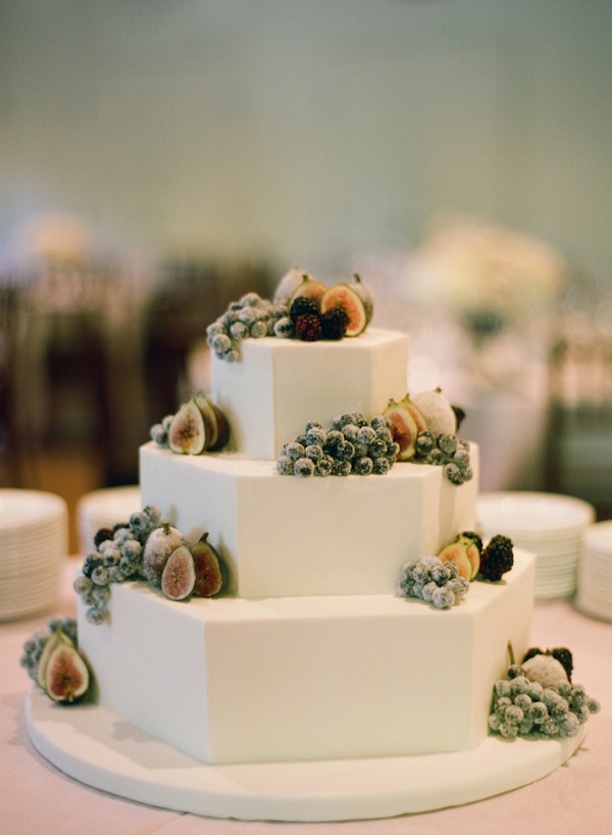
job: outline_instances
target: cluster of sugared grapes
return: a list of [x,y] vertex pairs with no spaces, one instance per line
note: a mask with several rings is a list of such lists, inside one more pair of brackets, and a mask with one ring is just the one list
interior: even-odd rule
[[226,312],[207,327],[207,343],[218,357],[229,362],[236,362],[239,358],[239,343],[246,338],[258,338],[275,335],[275,325],[279,320],[288,316],[288,308],[286,304],[275,304],[271,301],[263,298],[255,292],[249,292],[239,300],[230,303]]
[[149,505],[142,511],[133,513],[127,523],[116,525],[113,529],[103,528],[96,533],[94,541],[96,549],[85,557],[80,574],[73,584],[74,589],[88,607],[86,617],[90,623],[99,624],[104,620],[111,593],[111,584],[137,578],[141,573],[143,547],[150,532],[160,525],[161,513],[157,507]]
[[507,739],[513,739],[519,736],[536,735],[547,737],[571,737],[577,733],[581,724],[585,723],[591,714],[599,711],[600,707],[597,701],[587,695],[583,686],[566,681],[561,681],[553,686],[544,687],[538,682],[529,680],[520,665],[512,665],[508,670],[508,678],[497,681],[494,686],[492,711],[488,720],[489,729]]
[[307,424],[303,433],[281,447],[277,461],[277,471],[282,475],[296,475],[301,477],[334,475],[347,476],[352,473],[359,475],[385,474],[396,461],[399,447],[393,440],[388,419],[379,415],[368,421],[359,413],[347,413],[334,418],[330,429],[325,429],[320,423],[313,421]]
[[161,447],[168,447],[169,443],[169,432],[170,426],[174,417],[174,413],[166,416],[159,422],[150,427],[150,438]]
[[415,444],[416,451],[414,461],[444,467],[444,475],[454,484],[459,485],[472,479],[473,473],[470,462],[470,449],[469,442],[451,434],[439,434],[435,436],[430,431],[424,431],[418,434]]
[[70,617],[55,616],[48,621],[49,632],[39,630],[32,635],[23,645],[23,653],[20,660],[20,664],[27,672],[30,678],[36,681],[39,662],[44,649],[50,637],[50,635],[59,630],[64,633],[75,646],[77,645],[77,623],[75,619]]
[[402,568],[397,590],[400,597],[415,597],[431,603],[438,609],[445,609],[451,607],[465,596],[469,590],[469,581],[459,575],[457,565],[451,561],[444,562],[436,556],[426,556],[419,560],[405,563]]

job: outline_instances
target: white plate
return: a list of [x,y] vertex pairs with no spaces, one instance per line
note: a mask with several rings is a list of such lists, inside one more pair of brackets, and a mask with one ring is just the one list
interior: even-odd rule
[[532,535],[539,532],[543,533],[551,530],[564,531],[594,523],[595,513],[593,506],[583,500],[568,496],[557,494],[521,491],[498,492],[484,493],[479,496],[477,502],[477,517],[486,528],[495,527],[501,532],[510,531],[517,531],[527,532]]
[[26,527],[58,520],[67,516],[67,504],[61,497],[54,494],[41,491],[14,489],[0,489],[0,531],[20,530]]
[[609,556],[612,560],[612,520],[594,524],[590,526],[584,531],[583,538],[583,542],[585,546],[600,553]]
[[139,486],[123,486],[125,487],[106,488],[91,492],[81,497],[77,504],[77,517],[81,552],[86,553],[94,548],[94,538],[99,529],[106,527],[112,527],[116,524],[128,521],[131,514],[141,509],[141,495]]

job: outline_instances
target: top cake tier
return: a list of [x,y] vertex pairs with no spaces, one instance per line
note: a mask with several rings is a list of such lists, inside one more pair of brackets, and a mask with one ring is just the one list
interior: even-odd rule
[[407,391],[408,338],[405,334],[372,328],[355,338],[307,343],[301,341],[268,337],[244,341],[241,346],[241,357],[238,362],[230,363],[212,355],[212,399],[228,418],[231,428],[231,448],[249,456],[275,460],[281,444],[291,441],[303,431],[307,421],[318,421],[326,427],[336,415],[351,412],[360,412],[368,419],[383,412],[390,398],[402,399]]

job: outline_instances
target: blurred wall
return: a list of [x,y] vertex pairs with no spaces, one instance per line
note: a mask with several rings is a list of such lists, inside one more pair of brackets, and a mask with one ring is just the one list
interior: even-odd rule
[[612,247],[607,218],[612,202],[612,49],[612,2],[608,0],[201,0],[19,0],[0,0],[0,255],[14,258],[21,224],[34,212],[55,210],[74,213],[91,224],[106,246],[213,256],[264,257],[284,268],[295,261],[314,271],[333,269],[355,251],[412,247],[418,240],[425,221],[438,211],[472,211],[538,234],[555,244],[582,270],[610,274]]

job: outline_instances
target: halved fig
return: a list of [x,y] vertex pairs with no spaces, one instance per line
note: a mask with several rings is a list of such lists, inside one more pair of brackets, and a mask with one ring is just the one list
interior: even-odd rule
[[400,401],[400,405],[410,412],[416,424],[418,433],[425,432],[428,428],[427,420],[419,408],[412,400],[408,394]]
[[198,596],[207,597],[215,596],[221,592],[226,582],[226,574],[224,561],[218,552],[208,541],[208,532],[205,532],[191,551],[194,564],[196,578],[193,593]]
[[87,666],[75,647],[60,641],[51,654],[46,668],[45,689],[48,694],[54,701],[71,703],[85,694],[89,686],[89,672]]
[[217,437],[214,443],[208,448],[212,451],[216,451],[221,449],[226,446],[229,441],[230,433],[230,427],[228,419],[221,409],[214,404],[212,406],[217,424]]
[[356,292],[348,284],[338,284],[327,290],[321,300],[321,313],[324,313],[332,308],[338,307],[346,311],[349,321],[345,335],[348,337],[354,337],[359,335],[365,330],[368,321],[364,304],[362,300]]
[[65,645],[73,648],[75,646],[69,636],[59,629],[51,633],[46,642],[39,659],[36,671],[36,679],[38,684],[42,689],[46,689],[46,678],[49,661],[53,653],[58,646]]
[[438,555],[439,559],[443,562],[449,561],[453,562],[457,566],[459,575],[463,577],[467,580],[471,580],[473,567],[471,562],[468,556],[466,544],[465,542],[458,540],[444,547]]
[[170,555],[162,573],[161,586],[163,593],[172,600],[184,600],[192,594],[196,579],[194,563],[191,553],[186,545],[180,545]]
[[414,457],[416,446],[415,445],[418,432],[417,425],[410,411],[403,404],[391,399],[383,414],[390,422],[390,430],[393,436],[394,441],[399,444],[399,452],[397,456],[397,461],[407,461]]
[[310,298],[320,304],[327,291],[327,287],[307,274],[304,274],[301,282],[291,297],[289,303],[289,307],[299,297],[305,297]]
[[480,570],[481,554],[481,547],[478,543],[482,541],[474,534],[464,532],[458,536],[458,541],[465,544],[468,558],[472,566],[472,571],[470,579],[474,579]]
[[188,402],[182,405],[171,422],[168,434],[169,447],[174,453],[196,455],[201,453],[204,449],[206,437],[206,430],[203,416],[194,399],[190,398]]
[[193,399],[200,410],[203,418],[205,430],[204,450],[210,449],[214,448],[218,438],[218,424],[216,414],[213,405],[204,392],[199,392],[194,395]]

